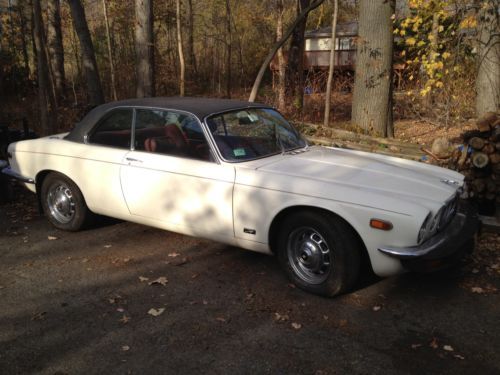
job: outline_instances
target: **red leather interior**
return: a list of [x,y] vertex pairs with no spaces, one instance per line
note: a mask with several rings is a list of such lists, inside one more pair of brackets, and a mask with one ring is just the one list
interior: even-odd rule
[[162,129],[164,133],[160,136],[156,135],[145,139],[144,144],[144,150],[151,152],[158,152],[176,155],[189,155],[189,145],[184,135],[176,124],[168,124]]

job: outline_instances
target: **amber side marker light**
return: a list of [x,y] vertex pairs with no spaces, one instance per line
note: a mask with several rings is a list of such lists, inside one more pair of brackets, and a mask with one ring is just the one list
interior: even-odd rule
[[378,219],[371,219],[370,221],[370,225],[371,227],[376,229],[388,231],[392,229],[393,227],[392,223],[390,223],[390,222]]

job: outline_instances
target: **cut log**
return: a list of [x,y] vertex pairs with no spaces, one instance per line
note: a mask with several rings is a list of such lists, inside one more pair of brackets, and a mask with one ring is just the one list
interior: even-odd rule
[[484,179],[476,179],[471,182],[471,186],[474,192],[479,193],[485,192],[486,184]]
[[494,145],[490,143],[486,143],[482,150],[483,153],[489,154],[493,154],[495,151],[495,147]]
[[488,166],[489,160],[488,155],[482,152],[474,152],[471,157],[472,161],[472,164],[477,168],[484,168],[487,164]]
[[490,137],[490,141],[493,142],[499,142],[500,140],[500,126],[497,126],[492,132],[491,136]]
[[493,112],[486,112],[481,118],[477,120],[477,125],[478,129],[482,132],[487,132],[491,130],[491,127],[493,123],[497,120],[497,114]]
[[486,183],[486,191],[489,193],[495,193],[497,189],[496,183],[492,180],[488,180]]
[[485,145],[485,140],[482,138],[478,137],[474,137],[469,140],[469,145],[476,150],[481,150]]
[[489,156],[490,160],[490,161],[492,164],[496,164],[500,163],[500,154],[498,153],[494,153]]

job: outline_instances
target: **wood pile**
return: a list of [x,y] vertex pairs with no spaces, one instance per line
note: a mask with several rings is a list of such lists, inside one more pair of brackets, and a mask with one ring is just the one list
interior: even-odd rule
[[477,121],[477,130],[465,132],[462,136],[464,144],[454,150],[448,161],[448,167],[456,170],[465,175],[466,187],[464,193],[464,197],[476,200],[479,206],[480,213],[487,215],[493,215],[497,204],[500,204],[500,114],[491,112],[486,114],[484,117]]

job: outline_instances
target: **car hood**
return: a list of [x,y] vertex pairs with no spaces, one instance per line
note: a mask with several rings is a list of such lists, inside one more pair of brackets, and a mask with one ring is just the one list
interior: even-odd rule
[[257,166],[257,170],[275,175],[292,176],[303,179],[348,187],[351,191],[360,190],[380,193],[420,204],[424,201],[429,201],[441,204],[454,195],[458,187],[463,184],[463,175],[450,170],[418,162],[377,154],[344,149],[323,147],[311,147],[305,152],[273,158]]

